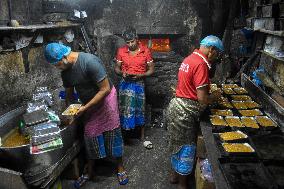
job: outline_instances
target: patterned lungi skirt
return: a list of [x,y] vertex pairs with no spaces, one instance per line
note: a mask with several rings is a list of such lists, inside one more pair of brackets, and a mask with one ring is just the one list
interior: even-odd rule
[[95,137],[84,137],[85,144],[86,148],[86,151],[88,159],[98,159],[107,157],[122,157],[123,151],[123,141],[121,131],[121,127],[110,131],[107,131],[100,135]]
[[167,112],[167,122],[169,134],[169,148],[171,152],[171,160],[172,168],[178,173],[182,175],[187,175],[191,173],[194,163],[195,158],[196,142],[199,123],[199,118],[202,108],[198,102],[189,99],[183,98],[176,98],[178,97],[172,99],[169,105]]
[[113,87],[110,93],[104,99],[100,104],[87,111],[84,117],[84,138],[86,150],[87,155],[89,159],[94,159],[103,158],[107,156],[121,157],[123,152],[123,143],[121,131],[117,99],[117,95],[115,87]]
[[126,81],[122,80],[119,86],[119,100],[120,118],[121,126],[124,130],[128,130],[133,129],[137,126],[143,126],[145,123],[145,94],[144,81]]

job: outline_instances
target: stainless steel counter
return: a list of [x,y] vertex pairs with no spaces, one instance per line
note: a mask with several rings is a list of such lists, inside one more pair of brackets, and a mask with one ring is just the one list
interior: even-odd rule
[[[63,144],[62,148],[40,154],[34,155],[30,155],[30,145],[25,145],[14,147],[9,148],[5,147],[0,147],[0,167],[7,169],[2,169],[2,175],[9,172],[3,170],[12,170],[6,175],[11,175],[11,173],[15,173],[14,176],[17,175],[23,178],[28,185],[32,185],[40,188],[44,188],[51,184],[63,170],[74,158],[79,152],[81,148],[80,127],[74,124],[71,124],[61,129],[61,133]],[[24,112],[25,108],[22,107],[7,113],[0,117],[0,136],[4,136],[6,134],[17,125],[19,118]],[[3,183],[0,183],[0,189],[1,187]],[[14,183],[9,183],[12,185]],[[14,187],[9,187],[12,189]]]

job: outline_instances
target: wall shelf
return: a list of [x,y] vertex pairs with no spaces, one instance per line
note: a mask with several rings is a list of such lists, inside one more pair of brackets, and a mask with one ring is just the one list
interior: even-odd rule
[[250,27],[245,27],[246,29],[253,30],[253,31],[263,33],[277,36],[282,37],[284,37],[284,30],[280,30],[276,31],[263,29],[254,29]]
[[52,24],[48,24],[32,25],[22,26],[16,27],[0,26],[0,31],[9,31],[26,30],[31,30],[35,31],[35,30],[52,29],[62,28],[75,27],[82,25],[78,23],[62,22],[64,23]]
[[284,37],[284,31],[283,30],[279,31],[275,31],[263,29],[257,29],[255,30],[254,28],[254,31],[268,34],[277,36],[282,37]]
[[279,61],[284,62],[284,58],[281,58],[269,53],[264,51],[264,50],[259,51],[261,52],[267,56],[268,56]]

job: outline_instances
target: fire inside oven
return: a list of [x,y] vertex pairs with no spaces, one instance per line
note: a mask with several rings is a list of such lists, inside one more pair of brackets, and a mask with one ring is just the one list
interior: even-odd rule
[[146,46],[148,46],[152,51],[157,52],[167,52],[171,51],[170,43],[170,39],[168,38],[156,38],[152,39],[139,39],[139,42]]

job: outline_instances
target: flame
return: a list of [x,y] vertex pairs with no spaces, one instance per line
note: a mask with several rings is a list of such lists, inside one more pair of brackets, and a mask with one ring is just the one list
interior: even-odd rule
[[161,52],[169,52],[171,50],[170,43],[170,39],[168,38],[156,38],[152,39],[139,39],[139,42],[146,46],[148,46],[152,51]]

